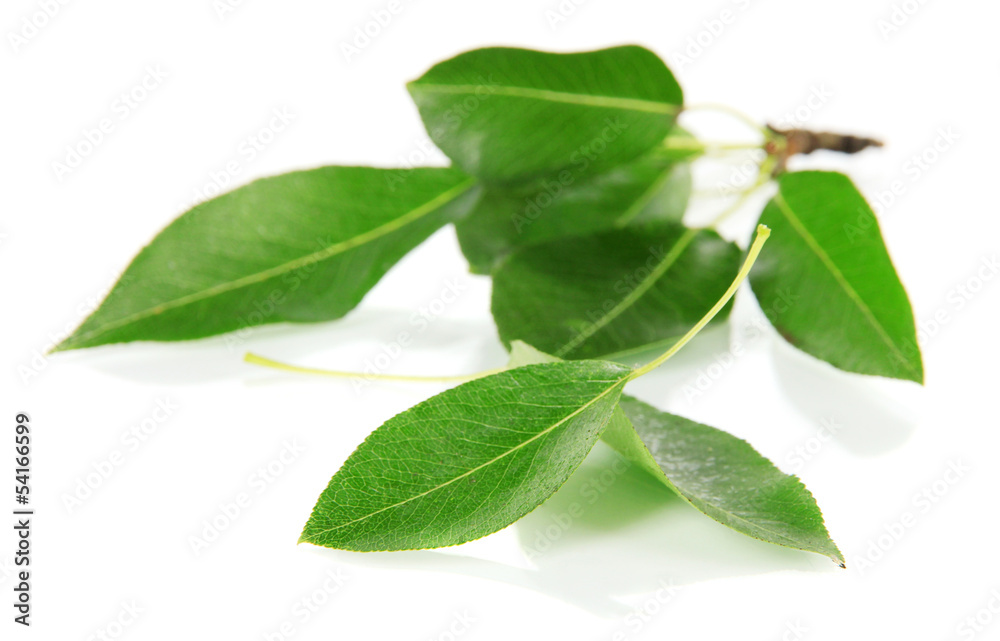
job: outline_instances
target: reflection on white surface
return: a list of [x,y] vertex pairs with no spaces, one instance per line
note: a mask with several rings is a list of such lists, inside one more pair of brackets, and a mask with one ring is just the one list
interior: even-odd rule
[[453,573],[507,583],[556,598],[603,617],[620,617],[631,611],[624,598],[654,594],[668,586],[678,587],[696,582],[785,570],[836,571],[836,567],[823,557],[756,541],[722,526],[685,503],[641,470],[629,469],[618,475],[609,470],[617,455],[600,443],[584,464],[550,500],[518,522],[515,527],[522,554],[530,566],[434,550],[385,553],[355,553],[314,548],[315,553],[344,563],[371,568]]
[[839,428],[832,433],[832,438],[855,454],[863,456],[875,456],[884,454],[901,446],[912,434],[915,423],[914,409],[902,405],[884,392],[886,388],[893,385],[917,387],[912,383],[890,381],[845,372],[800,352],[782,340],[772,339],[774,365],[780,387],[789,403],[811,421],[819,422],[825,419],[835,419]]
[[[584,464],[551,499],[510,528],[486,540],[444,550],[361,554],[303,546],[318,555],[366,568],[444,573],[481,578],[547,595],[602,617],[621,617],[633,610],[629,602],[662,592],[664,587],[788,570],[835,573],[836,569],[826,558],[757,541],[724,527],[692,508],[640,470],[610,471],[616,455],[600,443]],[[257,328],[245,339],[228,336],[188,342],[107,347],[59,356],[117,378],[148,383],[193,385],[216,380],[243,380],[253,386],[290,382],[301,375],[265,371],[242,362],[243,353],[251,351],[303,365],[358,371],[410,324],[406,311],[360,308],[339,321],[309,325],[280,325]],[[801,414],[812,420],[833,416],[845,427],[833,436],[852,453],[873,456],[901,446],[913,429],[904,409],[870,389],[870,380],[836,371],[773,338],[769,342],[780,389]],[[460,371],[421,372],[412,369],[430,353],[448,353],[447,367],[473,372],[495,367],[506,359],[487,322],[445,318],[429,325],[387,372],[452,375]],[[706,365],[729,345],[729,327],[710,328],[653,377],[634,386],[638,393],[658,397],[681,386],[693,370]],[[497,554],[497,538],[510,537],[517,547],[510,555]],[[336,385],[351,383],[303,377]],[[437,385],[426,388],[428,397],[438,390]],[[631,358],[637,363],[650,355],[642,354]]]
[[[495,330],[490,322],[446,319],[414,326],[413,311],[362,307],[351,312],[343,318],[328,322],[301,324],[285,323],[256,327],[244,334],[239,332],[199,340],[158,343],[132,343],[59,354],[60,362],[75,363],[117,377],[142,383],[194,385],[216,380],[244,378],[254,374],[253,381],[288,380],[288,374],[276,372],[272,376],[260,377],[261,373],[272,374],[242,361],[246,352],[253,351],[277,360],[323,368],[365,372],[366,365],[388,350],[392,356],[387,372],[423,375],[452,375],[477,372],[502,365],[507,357],[495,337]],[[425,353],[438,354],[443,352],[464,357],[466,371],[436,371],[404,370],[408,361],[427,363],[419,357]],[[408,346],[398,354],[389,347],[404,331],[408,336]]]

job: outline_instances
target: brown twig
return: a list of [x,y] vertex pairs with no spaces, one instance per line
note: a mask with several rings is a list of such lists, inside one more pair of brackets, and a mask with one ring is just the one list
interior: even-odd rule
[[788,158],[797,155],[806,155],[818,150],[826,150],[849,154],[857,153],[869,147],[883,147],[883,142],[872,138],[828,132],[816,132],[804,129],[794,128],[783,130],[768,124],[768,129],[778,137],[765,146],[766,151],[777,159],[774,171],[775,175],[785,172]]

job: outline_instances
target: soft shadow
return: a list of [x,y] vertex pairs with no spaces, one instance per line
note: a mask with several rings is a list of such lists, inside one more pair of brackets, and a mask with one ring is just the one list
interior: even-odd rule
[[67,364],[79,364],[111,376],[145,383],[174,385],[197,384],[218,380],[250,377],[254,382],[287,380],[288,374],[277,375],[243,361],[245,352],[255,352],[277,360],[323,368],[358,371],[386,350],[386,346],[397,342],[404,331],[409,335],[408,344],[394,356],[387,372],[449,375],[466,373],[466,370],[441,372],[403,372],[404,362],[409,352],[432,351],[444,362],[451,362],[446,355],[455,354],[470,374],[505,363],[506,355],[495,336],[495,331],[489,323],[441,318],[425,325],[414,325],[410,310],[366,309],[354,311],[346,317],[335,321],[311,324],[280,324],[258,327],[243,335],[238,332],[199,340],[162,343],[149,342],[107,346],[54,355]]
[[681,586],[702,581],[786,570],[836,570],[835,566],[825,558],[756,541],[724,527],[689,506],[643,471],[631,468],[618,472],[611,471],[619,456],[600,444],[567,484],[547,502],[517,523],[516,529],[523,551],[533,568],[525,568],[490,560],[435,551],[364,554],[314,548],[316,553],[340,562],[374,568],[446,572],[498,581],[551,596],[603,617],[621,617],[632,611],[624,597],[652,594],[668,586]]
[[891,398],[887,391],[908,384],[847,373],[802,353],[776,337],[772,342],[775,371],[782,390],[789,403],[813,423],[831,422],[836,428],[832,433],[832,438],[856,455],[867,456],[881,455],[901,446],[915,430],[916,419],[912,410]]
[[[254,384],[269,384],[288,380],[293,374],[271,372],[243,361],[246,352],[254,352],[276,360],[318,368],[359,371],[398,342],[402,332],[409,335],[408,343],[385,371],[391,373],[446,376],[477,372],[498,367],[506,363],[508,356],[498,340],[495,327],[489,318],[481,321],[441,318],[425,325],[413,322],[413,314],[410,310],[365,308],[354,311],[344,318],[328,322],[301,324],[285,323],[256,327],[245,333],[236,332],[197,340],[169,342],[142,342],[111,345],[56,354],[54,358],[67,365],[79,365],[113,377],[150,384],[173,385],[193,385],[222,380],[243,378]],[[728,348],[729,330],[724,324],[705,331],[661,369],[655,382],[656,389],[685,382],[691,369],[708,365],[716,354]],[[434,354],[434,361],[457,364],[447,371],[416,371],[407,365],[408,355],[426,353]],[[628,364],[645,363],[659,355],[667,346],[619,359]]]

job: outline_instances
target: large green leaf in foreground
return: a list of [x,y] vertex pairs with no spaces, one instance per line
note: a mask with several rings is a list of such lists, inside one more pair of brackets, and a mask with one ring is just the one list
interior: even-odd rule
[[577,177],[587,172],[597,172],[633,159],[657,145],[670,130],[683,101],[682,90],[665,64],[653,52],[634,45],[589,52],[560,54],[509,48],[487,48],[464,53],[438,64],[407,85],[432,140],[461,168],[487,182],[511,182],[566,169]]
[[843,567],[844,558],[827,532],[821,512],[812,495],[796,477],[783,473],[745,441],[720,430],[664,412],[628,396],[621,396],[620,405],[603,436],[607,443],[660,480],[695,507],[722,524],[751,537],[784,546],[824,554]]
[[477,379],[442,393],[387,421],[367,438],[336,473],[320,497],[299,541],[328,547],[359,551],[386,551],[449,546],[476,539],[506,527],[535,508],[558,490],[584,459],[604,430],[631,370],[611,362],[587,361],[530,365]]
[[675,152],[658,149],[636,160],[588,179],[575,179],[571,174],[546,178],[526,189],[489,188],[484,191],[469,215],[456,224],[460,244],[472,270],[477,273],[488,274],[498,260],[514,249],[572,235],[581,235],[658,220],[681,221],[691,192],[691,166]]
[[502,341],[522,340],[546,352],[565,359],[610,358],[646,349],[667,346],[688,331],[726,291],[739,269],[740,250],[711,231],[687,229],[677,224],[653,223],[586,236],[565,238],[520,249],[504,260],[494,272],[492,310]]
[[325,167],[262,179],[194,207],[161,232],[133,261],[101,306],[56,349],[62,350],[137,340],[176,340],[198,338],[263,324],[283,321],[306,322],[334,319],[345,315],[398,260],[436,230],[462,214],[477,192],[473,179],[454,169],[387,170],[359,167]]
[[923,382],[923,369],[910,302],[887,253],[874,213],[848,177],[834,172],[809,171],[784,174],[780,180],[778,193],[765,208],[759,221],[772,229],[771,241],[751,273],[750,282],[763,310],[781,335],[796,347],[847,371]]

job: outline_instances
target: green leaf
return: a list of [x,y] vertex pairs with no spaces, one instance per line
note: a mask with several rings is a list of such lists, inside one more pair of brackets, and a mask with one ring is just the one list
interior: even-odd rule
[[745,441],[720,430],[660,411],[634,398],[622,396],[617,410],[603,436],[606,442],[643,469],[652,474],[689,503],[715,520],[737,531],[763,541],[825,555],[843,567],[844,557],[830,537],[814,498],[797,477],[783,473]]
[[459,241],[473,272],[488,274],[499,259],[516,248],[572,235],[580,235],[657,220],[681,221],[691,193],[691,171],[689,163],[678,161],[677,154],[664,150],[657,150],[636,160],[593,177],[581,179],[570,170],[565,170],[530,189],[515,190],[496,187],[484,190],[472,211],[456,225]]
[[161,232],[133,261],[102,304],[57,350],[63,350],[137,340],[177,340],[198,338],[267,323],[323,321],[338,318],[349,312],[397,261],[436,230],[465,211],[477,192],[473,179],[454,169],[387,170],[359,167],[327,167],[262,179],[194,207]]
[[772,228],[772,241],[750,275],[751,286],[765,312],[781,335],[796,347],[845,371],[923,382],[923,370],[911,305],[886,250],[874,213],[848,177],[834,172],[809,171],[784,174],[780,180],[778,193],[764,209],[759,222]]
[[495,269],[492,308],[501,338],[506,345],[518,338],[543,351],[565,359],[610,358],[671,344],[686,332],[719,300],[739,270],[740,250],[711,231],[687,229],[679,225],[660,223],[625,228],[588,236],[567,238],[523,248],[513,253]]
[[299,541],[330,547],[358,551],[385,551],[451,546],[475,539],[504,528],[537,507],[559,488],[584,459],[604,429],[632,370],[610,362],[586,361],[530,365],[477,379],[442,393],[392,418],[376,430],[347,460],[320,497]]
[[683,102],[682,90],[669,70],[655,54],[638,46],[625,46],[589,52],[560,54],[509,48],[486,48],[465,53],[438,64],[408,86],[432,140],[462,169],[487,182],[512,182],[573,167],[574,172],[598,172],[633,159],[657,145],[670,130]]

